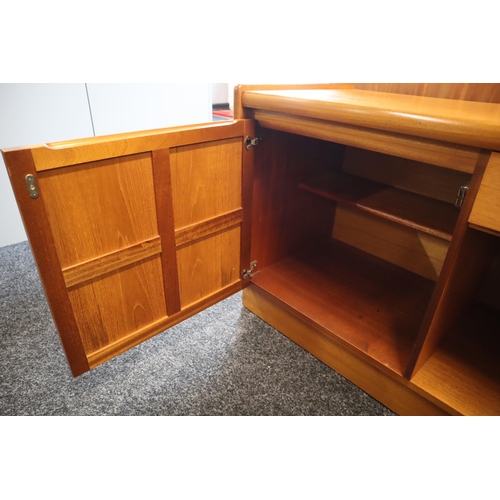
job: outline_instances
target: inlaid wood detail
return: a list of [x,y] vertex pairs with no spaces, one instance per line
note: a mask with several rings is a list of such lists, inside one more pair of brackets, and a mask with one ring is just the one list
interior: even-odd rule
[[237,209],[235,211],[204,221],[180,229],[175,232],[176,238],[176,245],[178,248],[199,239],[220,231],[231,228],[242,223],[242,209]]
[[158,226],[158,230],[162,243],[162,251],[161,256],[163,276],[164,291],[166,300],[167,311],[170,316],[176,313],[181,309],[180,303],[177,258],[175,242],[175,236],[170,163],[170,153],[168,149],[153,151],[152,157],[153,159],[153,173],[155,194]]
[[137,244],[103,256],[72,266],[63,269],[64,278],[67,287],[72,287],[81,283],[126,266],[160,253],[161,247],[160,237],[155,238],[155,239]]

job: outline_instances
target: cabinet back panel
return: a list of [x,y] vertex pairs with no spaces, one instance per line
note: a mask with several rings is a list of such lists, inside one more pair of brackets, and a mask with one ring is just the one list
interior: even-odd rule
[[334,238],[429,279],[436,281],[441,270],[449,245],[448,241],[416,230],[349,207],[338,205],[336,210],[333,234]]
[[344,159],[343,170],[348,173],[371,180],[453,204],[454,204],[460,187],[470,182],[471,175],[463,172],[443,168],[424,163],[356,148],[346,147]]

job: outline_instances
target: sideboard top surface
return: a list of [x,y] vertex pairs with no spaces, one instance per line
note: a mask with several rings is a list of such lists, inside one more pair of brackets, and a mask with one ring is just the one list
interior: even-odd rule
[[306,117],[366,128],[382,130],[469,146],[496,150],[500,150],[500,104],[459,100],[352,89],[306,89],[302,90],[246,90],[242,96],[243,107],[302,117]]

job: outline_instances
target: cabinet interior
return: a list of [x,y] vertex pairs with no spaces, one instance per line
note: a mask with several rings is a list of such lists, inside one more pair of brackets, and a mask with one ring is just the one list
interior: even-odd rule
[[[370,360],[379,368],[397,377],[404,376],[415,355],[416,343],[443,267],[460,212],[455,203],[460,187],[471,183],[470,173],[310,138],[264,129],[258,132],[264,139],[256,152],[254,168],[254,188],[251,255],[259,264],[251,283],[269,293],[306,318],[323,332],[334,337],[356,353]],[[456,343],[455,338],[466,338],[465,346],[479,339],[470,327],[477,308],[488,311],[477,320],[484,336],[492,339],[490,352],[498,353],[498,344],[492,341],[498,337],[499,304],[492,303],[499,290],[498,253],[491,261],[496,274],[485,272],[486,280],[471,299],[464,319],[451,328],[431,358],[424,366],[426,370],[443,358],[444,346]],[[462,355],[473,350],[464,346]],[[495,237],[488,234],[488,246]],[[494,382],[500,379],[495,371]]]

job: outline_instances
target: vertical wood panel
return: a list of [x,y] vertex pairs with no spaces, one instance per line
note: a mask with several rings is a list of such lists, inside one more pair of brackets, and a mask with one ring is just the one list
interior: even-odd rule
[[426,313],[405,374],[407,378],[413,377],[433,353],[454,322],[458,320],[464,309],[470,302],[476,291],[483,271],[488,262],[485,256],[490,252],[487,237],[482,242],[479,234],[474,234],[472,230],[468,228],[468,219],[490,156],[489,152],[483,152],[480,157],[471,181],[470,187],[461,210],[455,231],[435,290]]
[[330,238],[333,226],[334,204],[312,194],[303,191],[298,187],[304,180],[320,177],[341,166],[343,151],[343,146],[314,139],[282,133],[267,129],[257,128],[256,134],[264,139],[255,150],[252,217],[252,259],[259,262],[258,271],[294,253],[304,246],[311,245]]
[[171,168],[173,207],[175,228],[179,229],[232,211],[241,207],[241,171],[242,159],[241,138],[230,139],[186,146],[172,149],[170,158]]
[[179,284],[177,266],[177,257],[175,239],[174,219],[173,210],[170,156],[168,149],[153,151],[153,170],[158,226],[158,231],[160,235],[162,244],[162,252],[161,256],[164,291],[166,299],[166,305],[169,316],[181,310],[179,291]]

